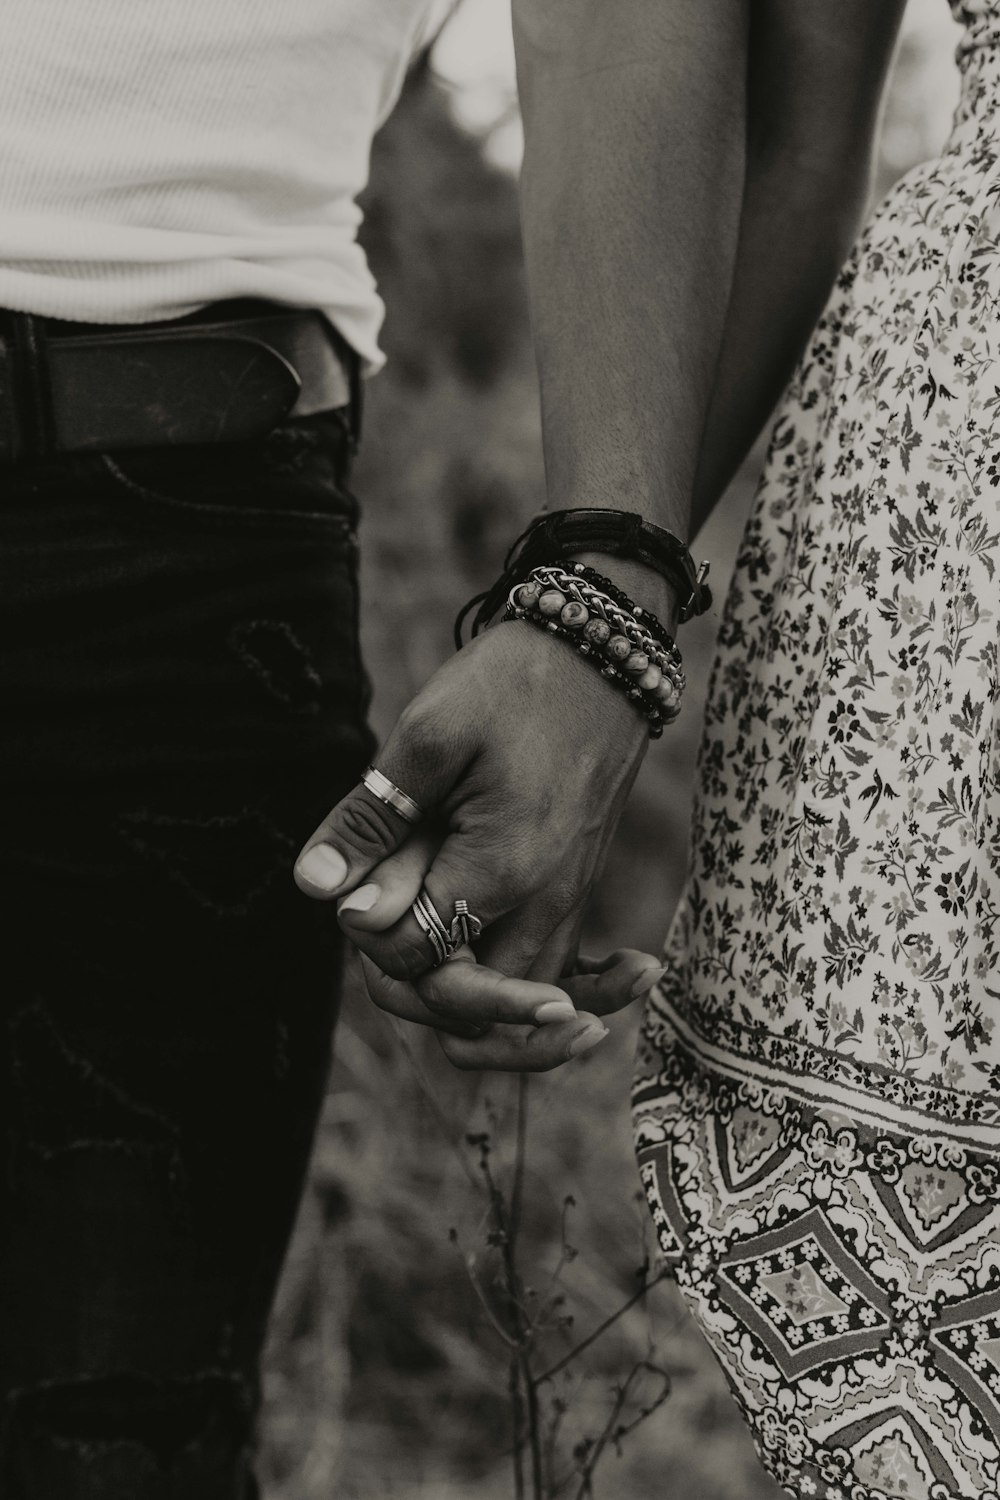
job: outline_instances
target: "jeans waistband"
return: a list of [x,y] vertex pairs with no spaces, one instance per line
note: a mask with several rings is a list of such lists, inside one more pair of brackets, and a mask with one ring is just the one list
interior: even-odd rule
[[0,463],[66,453],[245,441],[264,434],[287,419],[337,409],[346,411],[355,444],[360,436],[361,391],[360,360],[320,312],[256,302],[216,303],[186,318],[140,325],[100,325],[66,322],[23,313],[0,311]]

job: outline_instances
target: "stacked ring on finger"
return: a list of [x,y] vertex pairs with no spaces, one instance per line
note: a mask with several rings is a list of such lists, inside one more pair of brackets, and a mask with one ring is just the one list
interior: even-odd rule
[[590,656],[605,676],[621,688],[646,715],[651,737],[659,737],[665,724],[677,717],[686,683],[678,650],[657,619],[620,595],[614,596],[590,582],[591,571],[581,564],[539,567],[510,591],[504,620],[522,619],[570,641],[582,655]]
[[424,816],[423,810],[417,802],[394,783],[374,766],[370,765],[363,774],[362,783],[372,795],[394,811],[407,822],[418,823]]
[[450,928],[446,926],[433,902],[425,890],[421,890],[411,908],[415,919],[429,940],[435,956],[435,968],[446,962],[461,948],[481,936],[483,924],[480,919],[472,914],[466,901],[461,898],[454,903],[454,915]]
[[457,947],[465,946],[470,944],[481,935],[483,925],[480,919],[473,915],[469,909],[468,903],[463,899],[457,899],[454,904],[454,915],[450,930],[450,937]]

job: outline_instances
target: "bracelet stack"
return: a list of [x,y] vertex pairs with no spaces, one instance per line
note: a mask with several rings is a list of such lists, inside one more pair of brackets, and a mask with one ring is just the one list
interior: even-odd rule
[[501,575],[492,586],[469,601],[458,616],[455,627],[456,648],[461,649],[464,621],[472,615],[472,636],[497,616],[515,583],[522,583],[536,567],[561,563],[564,558],[594,552],[640,562],[660,575],[672,589],[677,602],[679,625],[708,610],[713,598],[707,582],[708,562],[697,566],[681,539],[665,529],[643,519],[642,515],[607,509],[586,507],[542,513],[528,526],[509,549]]
[[673,590],[678,624],[705,612],[712,603],[707,561],[696,565],[682,539],[638,514],[597,507],[581,507],[540,514],[521,534],[508,551],[500,578],[464,606],[455,623],[455,645],[462,649],[464,622],[472,615],[472,637],[503,613],[503,620],[523,620],[566,639],[632,701],[647,720],[652,738],[677,716],[685,684],[680,655],[673,640],[655,616],[639,607],[609,580],[573,559],[581,553],[598,553],[638,562],[660,575]]
[[665,725],[678,716],[685,682],[680,653],[657,617],[639,607],[603,576],[579,563],[567,562],[537,567],[509,591],[504,620],[523,620],[567,640],[583,655],[591,658],[602,674],[623,691],[647,719],[651,737],[659,737]]

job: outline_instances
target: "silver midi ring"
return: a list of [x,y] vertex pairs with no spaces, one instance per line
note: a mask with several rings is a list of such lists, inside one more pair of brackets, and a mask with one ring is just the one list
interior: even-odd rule
[[468,903],[464,900],[459,899],[454,902],[454,915],[450,930],[450,937],[456,948],[469,944],[481,935],[483,927],[482,921],[469,911]]
[[454,915],[450,928],[446,926],[430,897],[422,890],[411,907],[414,917],[431,944],[435,957],[435,967],[447,962],[457,950],[480,936],[483,928],[482,921],[471,913],[465,900],[457,900],[454,904]]
[[389,807],[410,824],[419,822],[424,816],[423,810],[417,802],[373,766],[368,766],[362,778],[362,783],[372,795]]

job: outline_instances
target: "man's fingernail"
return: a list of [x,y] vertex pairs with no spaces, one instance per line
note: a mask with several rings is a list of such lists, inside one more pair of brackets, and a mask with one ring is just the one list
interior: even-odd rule
[[319,889],[333,893],[346,879],[348,871],[345,859],[332,845],[320,843],[313,846],[300,857],[297,863],[298,872],[307,882]]
[[577,1011],[569,999],[548,1001],[538,1007],[534,1014],[535,1022],[540,1025],[570,1021],[574,1021],[577,1017]]
[[338,913],[349,911],[367,912],[374,906],[380,894],[380,888],[375,884],[369,883],[363,885],[347,895],[339,902],[337,907]]
[[642,971],[632,985],[631,994],[633,998],[638,998],[648,993],[660,980],[666,972],[666,966],[659,966],[654,968],[648,968]]
[[589,1025],[574,1038],[569,1047],[568,1052],[569,1057],[575,1057],[593,1048],[609,1034],[608,1029],[598,1023]]

